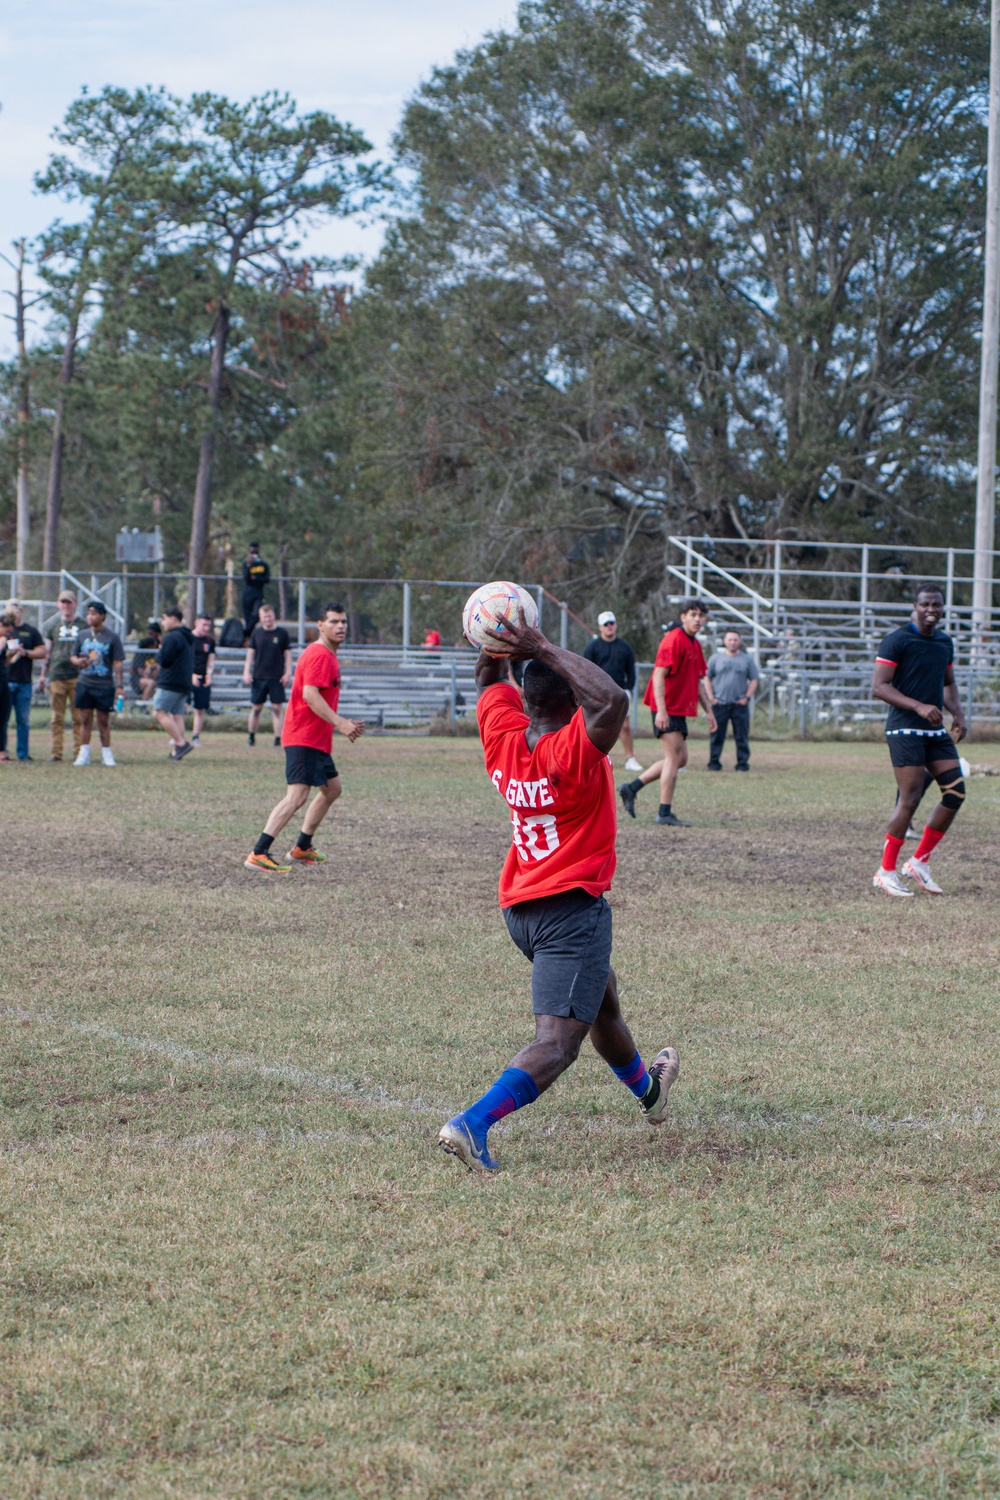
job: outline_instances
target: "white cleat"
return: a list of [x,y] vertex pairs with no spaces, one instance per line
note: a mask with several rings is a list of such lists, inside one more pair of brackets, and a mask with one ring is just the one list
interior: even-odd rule
[[680,1064],[677,1050],[672,1047],[662,1048],[648,1071],[653,1085],[647,1098],[650,1102],[640,1101],[640,1107],[647,1122],[651,1125],[657,1126],[663,1123],[665,1118],[670,1088],[678,1077]]
[[626,759],[624,769],[634,773],[641,773],[644,768],[634,755]]
[[913,880],[920,890],[928,894],[944,894],[943,890],[932,878],[928,862],[911,857],[903,864],[902,873]]
[[81,747],[73,764],[78,767],[86,766],[90,766],[90,749],[88,745]]
[[115,767],[116,763],[111,747],[102,747],[102,762],[105,767]]
[[888,871],[880,867],[873,877],[873,886],[882,890],[887,894],[894,897],[912,898],[914,893],[905,886],[896,870]]

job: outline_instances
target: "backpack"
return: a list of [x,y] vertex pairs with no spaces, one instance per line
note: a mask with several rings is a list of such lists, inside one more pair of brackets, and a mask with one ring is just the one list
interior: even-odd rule
[[243,622],[239,619],[234,617],[225,621],[222,627],[219,638],[218,645],[224,648],[241,648],[245,641]]

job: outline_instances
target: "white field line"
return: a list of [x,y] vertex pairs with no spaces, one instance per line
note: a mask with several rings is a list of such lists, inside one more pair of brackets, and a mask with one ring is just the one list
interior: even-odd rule
[[27,1009],[0,1004],[0,1017],[51,1029],[96,1038],[128,1052],[161,1056],[180,1066],[209,1067],[252,1074],[264,1079],[278,1081],[333,1094],[382,1108],[401,1109],[411,1113],[442,1113],[447,1106],[432,1104],[420,1099],[405,1101],[397,1099],[379,1087],[369,1088],[328,1075],[318,1074],[289,1064],[270,1064],[244,1054],[208,1052],[165,1039],[129,1035],[114,1028]]

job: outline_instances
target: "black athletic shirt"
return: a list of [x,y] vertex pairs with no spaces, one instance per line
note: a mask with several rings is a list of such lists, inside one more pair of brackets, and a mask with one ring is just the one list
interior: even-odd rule
[[250,636],[249,645],[254,651],[252,674],[253,680],[279,679],[284,673],[284,653],[291,649],[291,641],[287,631],[282,627],[277,625],[266,631],[263,626],[257,624]]
[[584,658],[599,666],[614,682],[627,691],[634,689],[637,677],[635,656],[631,646],[624,640],[617,637],[609,642],[598,636],[588,642],[582,654]]
[[[954,660],[953,640],[944,632],[936,629],[932,637],[924,636],[911,622],[889,633],[880,644],[876,659],[879,663],[892,665],[896,669],[890,683],[901,693],[919,702],[932,704],[942,710],[945,673]],[[886,728],[886,734],[916,733],[931,735],[947,733],[943,726],[935,728],[915,712],[890,704]]]
[[195,652],[195,662],[192,676],[203,681],[208,669],[210,656],[215,653],[216,648],[214,639],[211,635],[206,637],[194,636],[193,641]]

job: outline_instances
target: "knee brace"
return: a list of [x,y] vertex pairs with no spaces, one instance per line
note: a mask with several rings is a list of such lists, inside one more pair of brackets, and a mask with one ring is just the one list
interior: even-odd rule
[[950,773],[939,779],[942,806],[949,810],[956,812],[961,809],[966,793],[964,779],[960,772],[956,772],[950,781],[945,779]]

